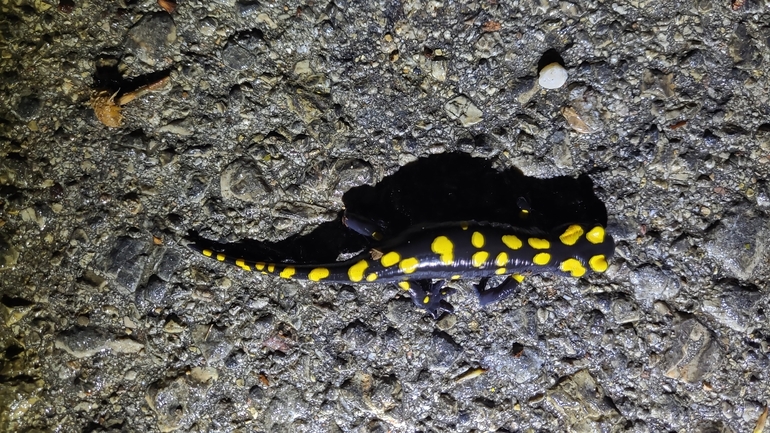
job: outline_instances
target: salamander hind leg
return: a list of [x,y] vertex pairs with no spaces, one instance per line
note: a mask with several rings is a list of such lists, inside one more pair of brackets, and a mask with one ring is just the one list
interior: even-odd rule
[[441,280],[434,282],[427,280],[420,280],[418,281],[403,281],[397,284],[403,289],[407,289],[415,305],[427,311],[434,319],[438,319],[443,312],[454,313],[454,307],[443,298],[452,294],[455,290],[445,286],[445,281]]
[[479,283],[473,285],[481,306],[485,306],[506,298],[516,292],[520,281],[524,278],[519,274],[509,276],[501,283],[497,286],[490,288],[486,287],[490,278],[482,278]]

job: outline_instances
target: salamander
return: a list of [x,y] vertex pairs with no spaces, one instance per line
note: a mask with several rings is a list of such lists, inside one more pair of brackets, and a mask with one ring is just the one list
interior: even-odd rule
[[[372,249],[348,260],[324,264],[296,263],[277,263],[252,258],[232,256],[194,243],[187,245],[205,256],[239,267],[244,270],[276,275],[282,278],[307,280],[324,283],[394,283],[409,294],[415,304],[437,318],[444,312],[453,312],[453,307],[443,298],[452,292],[444,286],[446,282],[461,279],[481,279],[473,286],[482,307],[501,300],[515,292],[518,285],[527,275],[551,272],[573,277],[581,277],[591,272],[600,273],[606,271],[614,252],[614,241],[601,224],[570,224],[549,232],[522,228],[511,225],[469,221],[459,221],[415,226]],[[373,237],[379,232],[370,223],[353,220],[345,222],[348,227]],[[488,280],[497,276],[507,277],[496,287],[487,287]]]

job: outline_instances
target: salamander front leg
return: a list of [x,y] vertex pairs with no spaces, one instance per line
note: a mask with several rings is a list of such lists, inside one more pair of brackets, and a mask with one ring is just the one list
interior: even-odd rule
[[452,305],[443,298],[452,294],[455,290],[445,286],[445,281],[441,280],[434,282],[427,280],[420,280],[418,281],[403,281],[398,283],[399,287],[408,290],[411,297],[415,305],[426,310],[435,320],[444,312],[453,313],[454,309]]
[[508,276],[502,283],[495,287],[491,288],[487,288],[489,278],[482,278],[479,283],[472,286],[478,297],[481,306],[485,306],[492,303],[502,300],[516,292],[519,284],[525,278],[519,274],[513,274],[515,275]]

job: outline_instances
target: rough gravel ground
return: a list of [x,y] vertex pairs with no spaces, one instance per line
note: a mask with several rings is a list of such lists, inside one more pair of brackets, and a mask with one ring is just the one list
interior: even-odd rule
[[[769,243],[770,85],[770,8],[762,1],[408,1],[362,2],[180,1],[170,14],[153,1],[97,2],[78,0],[4,0],[0,5],[0,319],[0,430],[17,432],[174,431],[397,431],[750,432],[761,431],[770,397]],[[610,271],[599,277],[576,280],[546,275],[529,278],[519,295],[482,310],[464,281],[451,299],[458,311],[435,322],[388,285],[351,287],[291,282],[229,268],[191,253],[178,242],[191,229],[210,239],[278,241],[335,219],[348,189],[381,181],[412,161],[451,151],[484,159],[497,170],[517,168],[530,177],[588,175],[605,206],[618,249]],[[560,55],[570,75],[565,87],[546,91],[537,85],[538,65],[547,51]],[[158,86],[117,108],[109,100],[166,77]]]

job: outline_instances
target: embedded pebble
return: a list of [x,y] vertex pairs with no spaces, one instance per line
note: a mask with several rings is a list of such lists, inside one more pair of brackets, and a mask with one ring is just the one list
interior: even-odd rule
[[204,384],[218,380],[219,375],[218,371],[214,368],[210,367],[194,367],[190,373],[190,377],[195,381],[199,383]]
[[158,429],[162,432],[169,432],[182,428],[185,422],[190,422],[187,418],[188,407],[191,394],[190,386],[184,376],[180,376],[170,381],[166,380],[162,380],[151,385],[147,391],[145,399],[156,415],[156,421]]
[[158,128],[158,132],[163,133],[167,133],[173,135],[184,137],[190,136],[194,134],[194,130],[193,128],[186,119],[182,119],[171,122]]
[[345,348],[349,351],[354,351],[368,346],[375,339],[376,334],[367,327],[361,322],[355,322],[343,330],[341,337]]
[[569,427],[569,431],[591,432],[596,431],[602,431],[601,425],[596,421],[603,419],[618,426],[622,423],[623,419],[609,396],[598,381],[586,370],[580,370],[571,376],[559,382],[556,386],[547,392],[547,403],[561,414]]
[[179,334],[185,331],[185,327],[182,325],[178,323],[173,319],[171,319],[165,324],[163,328],[164,332],[172,334]]
[[213,365],[219,363],[227,357],[232,349],[233,344],[229,342],[225,334],[227,329],[209,325],[199,325],[194,328],[192,335],[193,339],[203,355],[206,359],[209,365]]
[[448,67],[447,61],[432,61],[430,67],[430,75],[438,81],[443,82],[447,79],[446,78]]
[[268,64],[262,57],[266,49],[266,44],[259,33],[246,31],[238,33],[232,36],[230,40],[224,48],[222,52],[222,58],[225,65],[234,70],[252,70],[264,67]]
[[211,17],[207,17],[199,21],[199,29],[202,35],[210,37],[216,33],[217,25],[217,20]]
[[755,314],[753,311],[755,304],[761,300],[761,292],[745,290],[739,287],[726,284],[723,284],[715,287],[715,293],[719,293],[719,297],[709,298],[703,301],[702,310],[713,317],[721,324],[737,332],[745,332],[750,325]]
[[529,79],[527,80],[523,80],[514,86],[511,90],[511,92],[517,102],[523,105],[527,104],[538,92],[539,90],[538,86],[535,83],[535,79]]
[[431,343],[431,348],[426,356],[432,361],[430,363],[432,368],[443,370],[451,366],[457,356],[462,352],[462,348],[447,334],[438,332],[433,335]]
[[370,164],[365,161],[357,159],[345,160],[336,163],[333,171],[337,173],[338,179],[334,188],[334,195],[341,196],[350,189],[360,185],[372,183],[373,176],[373,170]]
[[464,126],[470,126],[481,122],[483,113],[479,108],[475,105],[465,96],[459,96],[445,103],[444,109],[448,116],[459,121]]
[[121,237],[116,242],[116,244],[106,261],[106,271],[110,274],[116,277],[117,288],[126,294],[134,294],[142,279],[148,260],[147,254],[149,251],[150,245],[149,241],[125,237]]
[[298,75],[304,75],[312,73],[312,69],[311,69],[309,60],[304,60],[297,62],[294,67],[294,73]]
[[653,266],[645,266],[640,268],[631,275],[631,281],[636,298],[639,302],[651,304],[655,300],[667,300],[673,298],[679,293],[681,286],[680,282],[672,273]]
[[568,76],[566,69],[558,63],[554,62],[543,67],[540,72],[538,82],[540,86],[546,89],[556,89],[561,87],[566,83]]
[[239,16],[243,17],[247,17],[258,14],[260,9],[260,4],[256,2],[248,1],[238,1],[236,4],[236,10]]
[[769,229],[765,219],[744,213],[723,218],[720,223],[710,234],[710,240],[703,245],[707,255],[727,273],[741,280],[749,280],[762,268],[769,254],[767,241]]
[[236,161],[225,169],[222,173],[220,179],[220,190],[223,197],[228,200],[237,199],[249,202],[255,202],[271,191],[265,182],[260,169],[253,163]]
[[126,45],[127,50],[143,62],[150,66],[165,65],[170,62],[170,57],[176,53],[177,33],[176,25],[171,17],[167,12],[145,15],[136,25],[129,30]]
[[169,291],[169,284],[158,277],[154,276],[149,279],[148,283],[136,291],[135,298],[137,305],[140,309],[146,309],[162,305],[163,302]]
[[164,281],[169,281],[174,273],[181,263],[182,259],[181,255],[176,251],[172,249],[164,249],[162,258],[156,266],[156,275]]
[[108,333],[100,329],[89,327],[75,327],[59,334],[55,341],[54,346],[65,351],[76,358],[85,358],[107,349],[107,344],[110,337]]
[[19,250],[6,239],[2,236],[0,236],[0,270],[7,268],[12,268],[17,264],[20,254]]
[[128,337],[124,337],[108,342],[107,345],[110,349],[117,353],[136,353],[144,349],[144,344],[138,342]]
[[667,377],[689,383],[699,382],[704,376],[718,367],[722,356],[721,351],[710,330],[693,318],[680,323],[676,328],[671,347],[665,355],[665,359],[662,367]]
[[635,322],[641,319],[641,315],[636,305],[632,302],[626,299],[618,299],[612,302],[611,310],[613,318],[616,322],[622,324]]
[[651,71],[649,70],[644,72],[642,79],[642,88],[641,86],[642,95],[647,96],[651,96],[661,98],[668,98],[674,95],[675,90],[673,74],[665,74],[659,71]]

